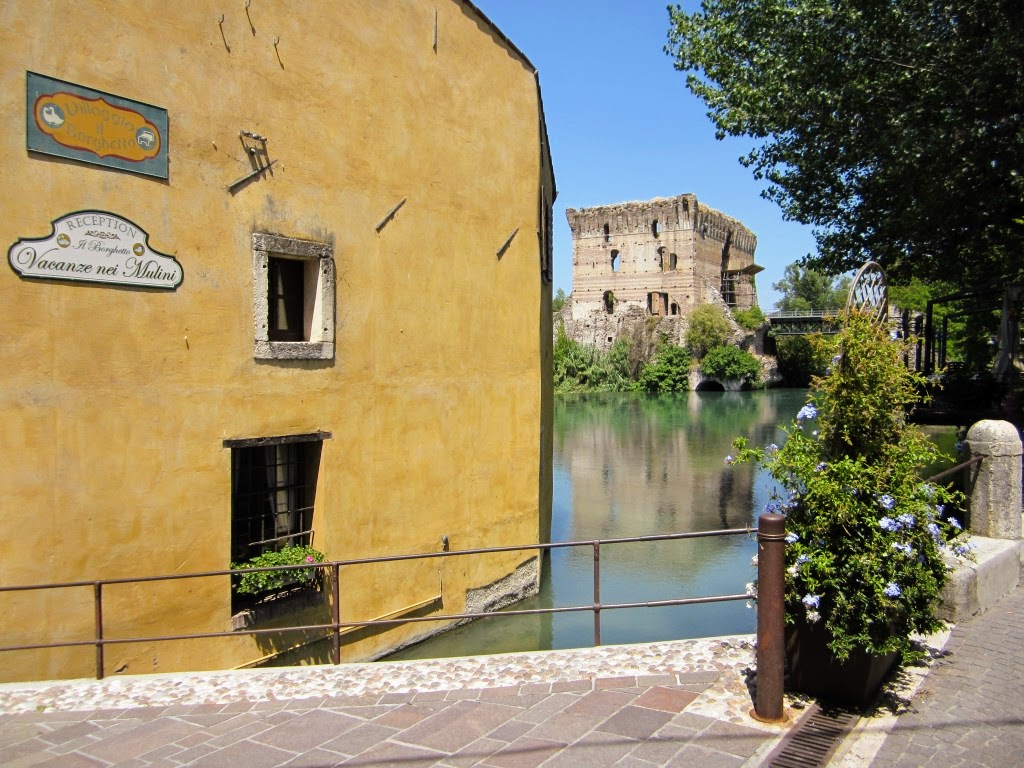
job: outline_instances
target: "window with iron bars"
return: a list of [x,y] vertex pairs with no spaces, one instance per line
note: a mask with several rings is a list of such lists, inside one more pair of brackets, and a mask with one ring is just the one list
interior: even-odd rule
[[301,546],[311,544],[315,493],[323,438],[327,433],[224,442],[232,449],[232,516],[231,561],[241,562],[269,551],[278,550],[288,545]]

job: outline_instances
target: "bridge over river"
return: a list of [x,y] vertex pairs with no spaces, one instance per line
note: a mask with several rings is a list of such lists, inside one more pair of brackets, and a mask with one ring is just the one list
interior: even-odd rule
[[809,309],[807,310],[791,310],[766,313],[765,317],[774,335],[803,335],[815,333],[832,334],[838,332],[841,311],[832,309]]

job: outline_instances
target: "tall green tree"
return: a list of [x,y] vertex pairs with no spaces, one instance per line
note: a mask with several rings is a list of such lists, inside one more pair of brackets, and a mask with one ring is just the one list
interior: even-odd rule
[[847,276],[835,279],[819,271],[795,263],[787,266],[782,280],[773,283],[772,287],[783,295],[776,303],[777,310],[785,311],[829,310],[838,312],[846,306],[852,279]]
[[720,139],[727,135],[752,137],[756,145],[741,161],[769,183],[764,195],[780,204],[786,218],[814,226],[818,252],[804,261],[832,275],[850,271],[869,258],[881,263],[893,280],[955,278],[961,286],[997,279],[1018,279],[1024,271],[1024,68],[1024,4],[1017,0],[704,0],[693,14],[671,6],[667,51],[686,75],[688,88],[706,103]]

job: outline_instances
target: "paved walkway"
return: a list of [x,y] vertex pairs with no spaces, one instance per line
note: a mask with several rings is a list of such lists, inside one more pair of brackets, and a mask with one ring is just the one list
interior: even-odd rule
[[[682,766],[751,768],[761,764],[800,713],[792,708],[789,725],[766,725],[749,718],[751,699],[747,686],[753,662],[752,636],[442,660],[190,674],[114,677],[109,679],[0,685],[0,764],[8,768],[130,766],[322,767],[567,768]],[[1007,768],[1024,764],[1024,589],[1020,587],[993,608],[956,626],[951,634],[930,639],[936,650],[932,665],[903,671],[889,686],[882,707],[859,723],[829,764],[835,768]]]
[[942,655],[934,663],[923,683],[904,711],[898,714],[881,747],[870,764],[872,768],[954,768],[958,767],[1001,768],[1024,765],[1024,588],[1019,587],[988,611],[965,621],[955,627]]
[[0,685],[0,763],[9,768],[32,766],[227,766],[231,768],[348,766],[422,768],[426,766],[508,768],[699,766],[756,766],[787,729],[751,720],[747,678],[753,663],[752,636],[461,659],[241,671],[211,674],[116,677],[101,681]]

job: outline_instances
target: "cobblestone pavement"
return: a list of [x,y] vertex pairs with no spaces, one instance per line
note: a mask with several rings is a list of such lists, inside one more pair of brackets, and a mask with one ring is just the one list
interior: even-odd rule
[[195,674],[116,677],[103,680],[0,685],[0,763],[9,768],[28,766],[227,766],[231,768],[353,766],[532,768],[688,766],[754,766],[771,749],[789,726],[760,724],[749,717],[748,670],[754,665],[751,636],[473,658]]
[[871,768],[953,768],[970,766],[980,768],[1006,768],[1024,765],[1024,596],[1024,588],[1019,587],[985,613],[968,619],[955,627],[942,655],[936,659],[919,689],[903,711],[896,715],[881,747],[870,763]]

